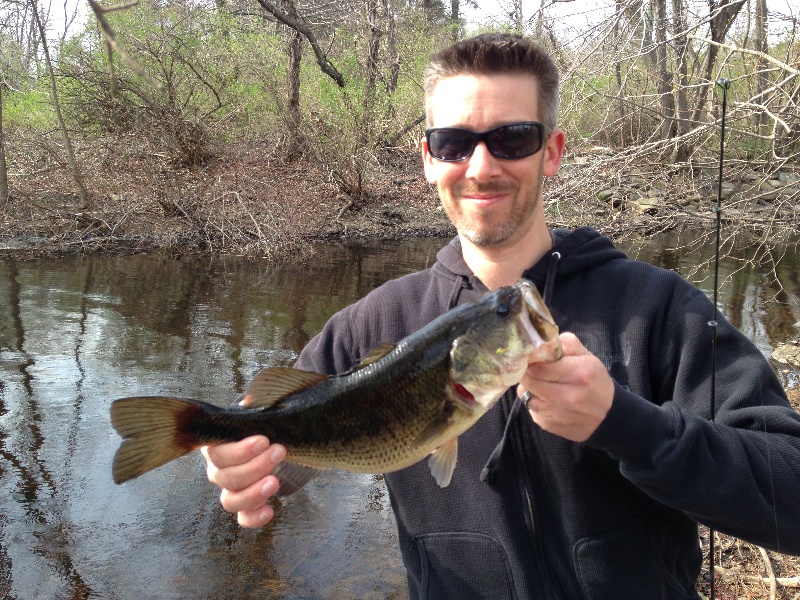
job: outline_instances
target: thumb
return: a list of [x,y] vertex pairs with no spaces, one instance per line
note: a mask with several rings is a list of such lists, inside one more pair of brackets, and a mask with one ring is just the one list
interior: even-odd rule
[[574,356],[590,354],[590,353],[585,347],[577,336],[570,332],[564,332],[559,335],[561,342],[564,356]]

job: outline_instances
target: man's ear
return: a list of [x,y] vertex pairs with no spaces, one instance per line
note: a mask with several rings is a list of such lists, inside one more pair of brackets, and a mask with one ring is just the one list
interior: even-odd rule
[[422,156],[425,175],[429,184],[437,184],[437,178],[435,161],[428,151],[428,146],[426,138],[423,137],[420,142],[420,147]]
[[549,177],[555,175],[559,169],[565,148],[565,133],[561,130],[556,128],[548,137],[544,150],[543,175]]

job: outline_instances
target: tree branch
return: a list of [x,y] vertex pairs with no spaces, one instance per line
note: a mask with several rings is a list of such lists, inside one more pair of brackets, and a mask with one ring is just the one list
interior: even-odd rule
[[101,34],[107,46],[108,52],[110,75],[110,94],[112,98],[116,97],[118,91],[116,79],[116,72],[111,55],[116,51],[122,60],[131,70],[159,92],[163,92],[165,88],[163,84],[157,81],[144,71],[142,67],[125,52],[118,44],[114,33],[105,18],[105,14],[119,10],[130,8],[138,4],[138,0],[134,0],[121,5],[105,7],[100,6],[96,0],[88,0],[101,30]]
[[[327,58],[321,48],[316,38],[310,29],[298,21],[289,17],[275,6],[266,0],[257,0],[261,6],[275,17],[278,21],[300,33],[308,40],[315,54],[318,64],[323,72],[333,79],[340,88],[345,88],[345,83],[344,78]],[[91,2],[95,0],[88,0]]]
[[795,75],[800,75],[800,70],[794,68],[782,61],[762,52],[746,48],[742,48],[734,44],[725,44],[717,42],[707,38],[691,35],[689,39],[706,43],[718,47],[741,53],[754,55],[779,67],[779,68]]

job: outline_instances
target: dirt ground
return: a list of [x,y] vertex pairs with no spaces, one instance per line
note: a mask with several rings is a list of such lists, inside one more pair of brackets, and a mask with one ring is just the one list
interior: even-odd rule
[[82,202],[68,173],[47,156],[31,158],[20,165],[21,176],[11,177],[11,199],[0,211],[0,250],[20,256],[84,252],[142,252],[159,249],[181,254],[210,253],[265,257],[302,256],[312,253],[314,244],[333,239],[365,237],[447,236],[455,233],[439,207],[435,191],[425,182],[418,156],[406,154],[386,155],[373,168],[367,193],[347,195],[339,191],[337,174],[300,161],[288,164],[255,144],[224,147],[202,165],[189,168],[177,167],[167,154],[152,151],[146,144],[132,138],[123,153],[119,143],[110,148],[94,146],[83,148],[86,188],[91,192],[88,205]]
[[[81,202],[71,178],[49,151],[16,152],[19,159],[10,178],[11,198],[0,210],[0,255],[26,258],[76,252],[133,253],[164,249],[175,254],[213,253],[263,257],[312,256],[314,245],[335,239],[365,237],[451,236],[455,232],[439,206],[436,193],[424,180],[419,157],[413,153],[385,154],[369,166],[368,193],[341,193],[341,174],[299,162],[287,164],[259,144],[231,146],[217,150],[201,167],[184,168],[133,136],[111,145],[89,144],[78,148],[90,195],[88,205]],[[698,185],[684,185],[660,170],[656,176],[643,171],[640,180],[649,182],[644,192],[631,196],[629,190],[645,186],[635,180],[617,181],[603,197],[575,191],[608,188],[609,174],[602,166],[584,170],[584,181],[549,183],[547,207],[550,220],[561,227],[591,224],[615,238],[681,227],[710,227],[711,215],[697,211]],[[800,599],[800,558],[766,551],[732,537],[717,535],[716,597],[721,600]],[[709,596],[709,573],[707,560],[698,586],[702,594]],[[667,194],[654,194],[656,178],[672,186]],[[788,389],[794,407],[800,410],[800,393]],[[671,202],[652,205],[654,196],[670,196]],[[708,553],[708,534],[703,530],[703,552]]]

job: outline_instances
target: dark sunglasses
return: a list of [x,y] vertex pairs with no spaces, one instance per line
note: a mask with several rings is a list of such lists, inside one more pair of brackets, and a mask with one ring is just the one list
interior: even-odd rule
[[538,122],[519,122],[500,126],[484,132],[477,132],[467,129],[451,127],[430,128],[425,131],[429,154],[440,161],[453,162],[465,160],[472,155],[477,144],[483,140],[488,150],[496,158],[513,160],[527,157],[536,153],[542,148],[545,137],[545,126]]

